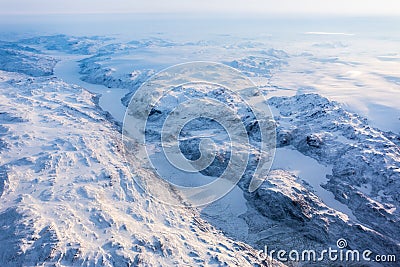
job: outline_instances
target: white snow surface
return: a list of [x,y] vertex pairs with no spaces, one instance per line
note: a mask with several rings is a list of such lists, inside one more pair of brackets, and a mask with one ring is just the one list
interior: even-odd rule
[[[245,266],[257,263],[254,250],[245,244],[231,240],[202,219],[196,210],[166,206],[154,201],[137,187],[125,165],[121,152],[120,134],[115,126],[104,117],[104,113],[93,102],[93,94],[75,85],[71,85],[53,77],[32,78],[28,76],[0,71],[0,124],[7,134],[2,137],[3,146],[0,151],[1,182],[5,182],[1,192],[0,219],[0,266],[68,265],[81,266],[120,266],[125,265],[160,266],[186,265]],[[153,175],[138,168],[134,175]]]
[[333,193],[320,186],[328,181],[326,176],[332,173],[332,166],[325,166],[321,164],[316,160],[301,153],[297,150],[285,147],[282,148],[277,148],[276,151],[273,166],[272,164],[272,169],[282,169],[288,171],[301,179],[311,186],[315,193],[323,203],[329,207],[342,213],[348,218],[357,221],[351,210],[345,205],[335,199]]
[[[0,72],[0,241],[3,249],[0,253],[0,265],[12,266],[49,264],[118,266],[122,264],[143,265],[243,265],[255,263],[254,250],[245,244],[233,241],[201,218],[211,218],[216,227],[240,240],[246,240],[247,233],[261,224],[258,234],[265,230],[262,223],[268,216],[255,219],[250,226],[242,217],[248,210],[248,203],[242,191],[237,186],[225,197],[199,211],[190,209],[178,209],[155,202],[135,185],[120,153],[122,146],[118,129],[99,107],[111,114],[116,121],[122,121],[125,110],[119,99],[127,92],[133,92],[152,71],[183,61],[206,60],[224,62],[241,70],[255,81],[270,97],[299,95],[312,92],[340,102],[346,109],[360,114],[368,119],[368,125],[387,131],[400,132],[399,65],[398,40],[391,38],[383,40],[363,38],[357,33],[341,31],[319,31],[312,29],[301,32],[305,39],[293,42],[270,37],[246,39],[226,35],[215,41],[201,40],[197,42],[179,43],[158,38],[106,45],[101,38],[39,37],[22,42],[38,49],[50,49],[42,57],[31,51],[1,61],[3,69],[44,77],[36,78],[8,72]],[[385,238],[399,239],[390,232],[396,232],[397,206],[391,204],[396,196],[381,190],[376,198],[375,185],[383,181],[351,186],[360,192],[349,196],[356,201],[351,208],[359,212],[358,217],[378,210],[382,220],[366,218],[377,239],[371,238],[359,229],[360,244],[376,244],[385,248]],[[287,170],[310,185],[312,191],[329,207],[339,212],[346,223],[351,224],[356,220],[348,207],[334,198],[332,193],[320,185],[327,182],[326,174],[331,174],[331,168],[293,149],[278,148],[274,168]],[[324,132],[326,136],[344,144],[357,146],[362,144],[336,133]],[[396,161],[387,161],[386,170],[399,169],[397,154],[387,154],[383,160],[392,157]],[[332,222],[330,233],[354,232],[354,228],[347,228]],[[280,121],[282,127],[292,129],[296,124],[291,115]],[[153,175],[138,165],[133,175]],[[371,154],[385,154],[385,150],[376,146],[377,150],[370,150]],[[101,94],[98,107],[93,101],[93,93]],[[370,135],[371,140],[379,142],[378,135]],[[368,174],[371,179],[378,177],[376,173]],[[282,240],[292,234],[285,231]],[[199,174],[199,179],[213,179]],[[381,235],[381,230],[388,230],[389,234]],[[85,73],[84,83],[79,72]],[[305,237],[296,236],[301,243]],[[282,193],[291,187],[288,183]],[[367,209],[357,203],[367,204]]]

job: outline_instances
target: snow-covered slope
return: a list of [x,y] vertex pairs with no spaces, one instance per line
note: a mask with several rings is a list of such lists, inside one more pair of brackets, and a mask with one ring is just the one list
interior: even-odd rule
[[[329,246],[334,247],[338,239],[345,237],[353,249],[364,250],[369,249],[375,254],[382,253],[398,255],[400,251],[398,235],[400,218],[398,197],[400,176],[400,153],[399,144],[400,136],[390,132],[384,132],[370,126],[367,120],[342,108],[340,104],[329,100],[316,94],[301,94],[293,97],[274,97],[268,101],[273,110],[277,125],[278,147],[271,173],[265,173],[267,178],[263,185],[254,193],[248,193],[247,179],[242,179],[238,184],[244,192],[247,208],[239,217],[244,219],[245,223],[235,219],[236,224],[241,226],[241,230],[233,229],[227,220],[215,217],[212,212],[207,211],[203,212],[203,217],[226,231],[229,235],[242,240],[260,249],[266,244],[273,250],[285,249],[286,251],[313,248],[321,250]],[[212,176],[218,176],[225,167],[224,162],[213,161],[213,168],[203,173]],[[196,150],[196,143],[192,142],[182,146],[183,153]],[[200,128],[213,129],[212,125],[205,124],[200,127],[195,125],[189,130],[193,132]],[[156,115],[162,118],[163,111]],[[243,231],[248,231],[247,235],[243,236]],[[247,127],[252,121],[245,122]],[[218,203],[214,208],[218,211]]]
[[400,136],[390,132],[384,132],[370,126],[366,119],[345,110],[337,103],[315,94],[307,94],[286,98],[273,98],[269,101],[272,106],[276,108],[276,118],[278,125],[278,143],[282,146],[291,146],[302,153],[315,159],[320,163],[332,165],[332,174],[327,176],[328,181],[321,185],[327,190],[333,193],[336,199],[350,208],[358,221],[384,235],[394,239],[394,243],[398,243],[397,234],[400,230],[399,196],[400,180],[400,150],[399,146]]
[[[377,64],[380,69],[370,68],[375,62],[352,53],[350,57],[343,48],[357,50],[348,42],[311,42],[310,50],[302,51],[301,44],[296,43],[296,53],[273,49],[264,42],[245,40],[226,42],[210,41],[176,42],[155,38],[126,42],[100,37],[74,37],[58,35],[29,38],[14,43],[0,42],[0,69],[13,72],[0,72],[0,265],[12,266],[27,265],[127,265],[257,265],[255,249],[263,249],[266,244],[271,249],[326,249],[328,245],[335,248],[338,238],[346,238],[352,249],[370,249],[376,254],[399,254],[399,224],[400,160],[398,122],[398,74],[395,61]],[[150,75],[167,66],[189,60],[209,60],[222,62],[239,69],[252,78],[267,94],[276,119],[278,148],[273,169],[265,183],[254,193],[247,193],[249,179],[244,179],[224,198],[201,210],[172,208],[155,202],[137,187],[125,165],[126,159],[121,156],[120,123],[123,112],[119,97],[129,91],[122,101],[126,106],[133,93]],[[199,139],[203,134],[225,138],[213,123],[205,120],[196,120],[185,128],[186,139],[179,146],[187,158],[197,158]],[[197,176],[203,179],[212,179],[226,169],[226,164],[216,162]],[[161,120],[167,110],[156,110],[149,125],[156,140]],[[252,116],[238,107],[248,130],[252,129]],[[134,175],[153,175],[137,163],[134,168]],[[169,99],[172,103],[186,94],[174,91]],[[368,106],[363,117],[353,111],[364,105]],[[217,91],[207,90],[212,97],[221,98]],[[384,128],[379,129],[376,119],[381,116]],[[221,150],[222,163],[230,155]],[[58,70],[54,73],[54,66],[59,60]],[[331,99],[343,100],[341,105]],[[368,98],[360,95],[366,91]]]
[[[369,248],[374,254],[382,253],[398,255],[400,251],[398,234],[400,222],[399,203],[400,160],[399,135],[391,132],[385,132],[370,126],[368,120],[346,110],[338,103],[316,94],[301,94],[291,97],[273,97],[268,101],[273,111],[277,126],[277,150],[274,163],[266,181],[255,193],[248,193],[246,185],[242,180],[239,185],[243,190],[248,210],[239,216],[245,219],[249,231],[246,237],[232,230],[230,234],[260,248],[267,244],[271,249],[284,250],[315,248],[321,250],[329,246],[335,247],[335,242],[341,238],[347,239],[352,249],[364,250]],[[220,221],[205,214],[208,221],[221,225]],[[385,266],[396,266],[387,262]]]
[[11,71],[15,71],[27,74],[33,76],[38,76],[51,75],[53,71],[53,68],[57,62],[54,58],[44,55],[37,50],[30,47],[25,46],[14,43],[0,41],[0,70]]
[[154,201],[138,189],[125,166],[121,151],[120,135],[118,127],[108,120],[107,115],[97,107],[94,95],[79,87],[67,84],[53,77],[37,78],[0,71],[0,122],[1,136],[0,179],[1,183],[0,228],[0,266],[70,265],[97,266],[118,266],[141,265],[145,266],[200,265],[232,265],[243,266],[257,264],[254,249],[245,244],[231,240],[202,219],[196,210],[165,206]]

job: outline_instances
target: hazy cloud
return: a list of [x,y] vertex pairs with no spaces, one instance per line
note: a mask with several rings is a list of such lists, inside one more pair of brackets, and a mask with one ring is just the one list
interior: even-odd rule
[[370,14],[375,15],[379,14],[396,15],[400,15],[400,1],[394,0],[338,0],[334,1],[330,0],[278,0],[204,0],[200,1],[194,0],[112,0],[85,0],[81,1],[73,0],[16,0],[10,1],[0,0],[0,13],[5,14],[31,14],[54,13],[186,13],[200,13],[207,12],[240,14],[241,13],[280,14],[353,14],[365,15]]

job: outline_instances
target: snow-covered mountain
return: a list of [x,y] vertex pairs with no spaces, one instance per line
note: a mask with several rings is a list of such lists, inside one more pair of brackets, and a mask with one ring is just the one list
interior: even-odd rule
[[119,128],[110,120],[110,116],[102,111],[97,104],[97,97],[80,87],[68,84],[55,77],[34,77],[2,71],[0,75],[1,105],[0,119],[1,125],[1,185],[0,242],[1,246],[0,261],[2,266],[74,265],[91,266],[117,266],[142,265],[146,266],[173,265],[228,265],[245,266],[260,263],[253,248],[241,242],[233,241],[202,219],[196,210],[170,207],[154,201],[136,186],[126,166],[122,154]]
[[[337,239],[346,238],[351,249],[370,250],[375,254],[400,255],[399,237],[400,133],[394,121],[398,121],[398,99],[393,98],[398,87],[397,80],[382,77],[397,77],[395,71],[385,75],[385,63],[379,63],[380,69],[367,72],[373,64],[364,58],[339,54],[334,60],[328,55],[348,46],[329,41],[314,42],[303,52],[269,48],[266,43],[235,39],[229,43],[216,41],[178,42],[160,38],[151,38],[126,42],[104,37],[73,37],[65,35],[28,37],[17,42],[0,42],[0,266],[198,266],[259,266],[268,264],[257,257],[266,244],[272,250],[310,249],[321,250],[336,246]],[[265,95],[274,115],[277,129],[277,149],[271,172],[265,174],[266,180],[258,190],[252,193],[247,191],[252,167],[258,162],[253,158],[245,176],[226,197],[204,208],[179,208],[157,202],[136,184],[131,176],[146,176],[149,180],[158,179],[138,162],[130,161],[132,174],[127,168],[127,158],[122,155],[121,126],[123,112],[135,91],[153,74],[170,65],[187,59],[219,61],[236,68],[252,78]],[[185,141],[179,146],[186,158],[197,158],[200,136],[206,132],[222,139],[226,138],[214,122],[200,119],[184,128]],[[231,155],[224,150],[225,142],[217,142],[220,160],[201,172],[201,179],[210,179],[222,173]],[[359,88],[370,88],[375,85],[390,86],[381,97],[378,93],[346,99],[333,81],[338,80],[349,85],[351,96],[357,95]],[[255,144],[259,129],[255,127],[252,115],[234,98],[236,108]],[[160,127],[168,109],[155,109],[151,116],[150,131],[154,140],[158,140]],[[232,100],[222,88],[207,91],[207,95],[228,103]],[[167,99],[172,103],[179,102],[190,94],[178,90]],[[387,118],[378,121],[377,110],[382,110]],[[173,201],[180,202],[180,196],[170,192]],[[354,73],[353,66],[358,66],[364,73]],[[345,73],[340,76],[336,72],[339,67]],[[325,266],[333,263],[321,262],[317,266]],[[331,84],[335,90],[324,87]],[[280,266],[276,260],[271,266]]]

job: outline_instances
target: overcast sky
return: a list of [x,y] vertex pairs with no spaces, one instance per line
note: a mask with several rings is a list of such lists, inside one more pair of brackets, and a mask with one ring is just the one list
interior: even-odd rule
[[318,14],[322,15],[329,14],[360,15],[400,15],[400,0],[292,0],[188,0],[0,0],[0,14],[26,14],[69,13],[183,13],[187,12],[192,13],[232,13],[230,14],[243,13],[276,14]]

